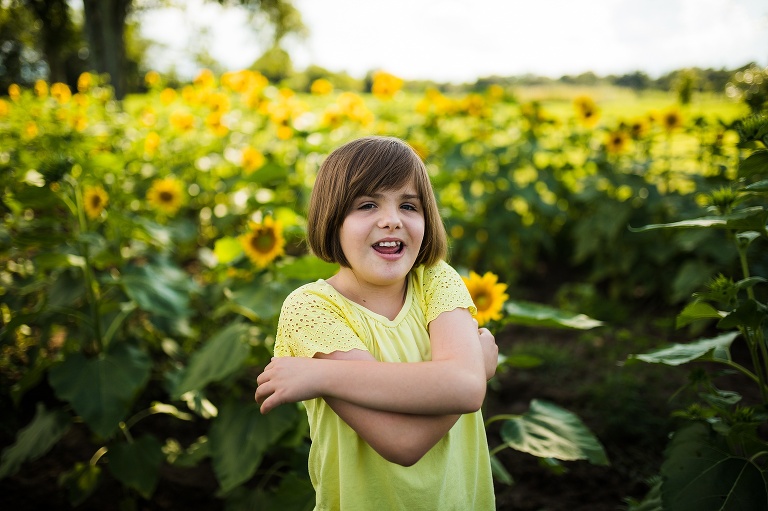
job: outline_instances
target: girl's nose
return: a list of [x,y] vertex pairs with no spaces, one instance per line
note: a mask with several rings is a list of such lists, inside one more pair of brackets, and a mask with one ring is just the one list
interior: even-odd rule
[[381,208],[381,215],[378,224],[379,228],[392,229],[402,228],[402,222],[397,210],[390,208]]

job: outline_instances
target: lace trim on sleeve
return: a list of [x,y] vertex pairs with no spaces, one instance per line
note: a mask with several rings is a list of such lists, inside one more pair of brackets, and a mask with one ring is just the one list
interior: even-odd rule
[[368,350],[345,317],[342,310],[329,299],[305,289],[300,289],[290,295],[285,301],[281,310],[276,337],[275,356],[313,357],[317,353],[331,353],[335,351],[348,351],[354,349]]
[[442,313],[458,308],[467,308],[474,318],[477,311],[467,288],[458,272],[443,260],[433,266],[425,268],[423,280],[426,319],[428,324]]

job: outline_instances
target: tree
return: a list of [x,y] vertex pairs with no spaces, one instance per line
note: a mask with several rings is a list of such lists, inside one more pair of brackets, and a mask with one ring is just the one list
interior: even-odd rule
[[[88,50],[88,69],[101,74],[109,74],[117,99],[123,98],[128,90],[135,87],[136,80],[129,77],[137,72],[136,63],[127,57],[126,31],[128,16],[140,9],[149,9],[162,4],[159,0],[82,0],[83,30],[73,20],[73,9],[78,11],[78,6],[69,0],[7,0],[0,3],[0,70],[3,81],[19,81],[27,83],[46,74],[40,72],[40,64],[47,64],[49,80],[72,83],[73,61],[86,41]],[[250,13],[254,27],[269,33],[270,47],[277,47],[282,39],[289,34],[304,35],[306,29],[299,13],[290,0],[207,0],[217,2],[223,6],[242,6]],[[27,22],[19,26],[20,20]]]

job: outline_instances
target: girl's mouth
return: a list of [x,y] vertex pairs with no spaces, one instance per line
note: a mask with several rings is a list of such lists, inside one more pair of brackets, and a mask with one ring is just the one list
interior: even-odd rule
[[372,245],[372,248],[378,252],[384,254],[396,254],[401,252],[404,248],[404,244],[400,241],[382,241]]

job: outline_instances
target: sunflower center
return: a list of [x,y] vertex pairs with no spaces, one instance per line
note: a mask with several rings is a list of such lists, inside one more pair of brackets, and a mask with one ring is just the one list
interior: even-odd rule
[[168,191],[161,191],[159,194],[159,198],[160,202],[165,203],[172,203],[174,200],[174,195],[172,192]]
[[277,241],[274,233],[268,230],[260,230],[251,238],[251,245],[254,250],[263,253],[268,253],[273,249]]
[[90,198],[91,202],[91,206],[94,210],[102,206],[101,205],[102,201],[100,196],[98,195],[94,195]]
[[487,310],[493,301],[490,296],[485,293],[481,293],[474,297],[475,305],[479,311],[483,311]]

